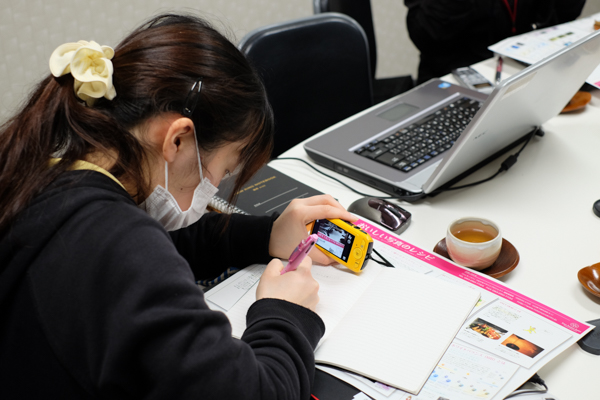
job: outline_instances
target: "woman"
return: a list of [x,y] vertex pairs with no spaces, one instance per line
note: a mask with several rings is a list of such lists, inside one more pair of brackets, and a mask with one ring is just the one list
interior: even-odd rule
[[[23,109],[0,130],[0,316],[0,389],[6,398],[200,398],[229,399],[308,398],[314,370],[313,350],[324,331],[323,323],[313,311],[318,301],[318,284],[311,278],[309,258],[295,271],[281,275],[282,263],[273,257],[286,258],[306,233],[305,224],[317,218],[353,218],[328,195],[292,202],[280,217],[255,217],[236,215],[225,221],[223,215],[201,214],[223,176],[239,167],[236,187],[241,187],[269,157],[272,144],[272,115],[260,80],[234,45],[203,21],[189,16],[165,15],[154,18],[133,32],[114,50],[91,41],[62,45],[50,56],[51,75],[40,83]],[[229,266],[242,267],[256,262],[269,263],[257,289],[257,301],[247,313],[247,329],[241,340],[233,340],[226,316],[209,310],[194,280],[214,278]],[[314,261],[328,263],[327,257],[316,251]]]

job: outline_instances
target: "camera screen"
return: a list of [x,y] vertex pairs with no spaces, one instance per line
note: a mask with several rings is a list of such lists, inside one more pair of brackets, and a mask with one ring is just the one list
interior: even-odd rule
[[355,236],[347,232],[338,226],[325,219],[315,221],[312,233],[316,233],[319,237],[316,244],[324,250],[334,255],[344,261],[348,261],[348,255],[352,247]]

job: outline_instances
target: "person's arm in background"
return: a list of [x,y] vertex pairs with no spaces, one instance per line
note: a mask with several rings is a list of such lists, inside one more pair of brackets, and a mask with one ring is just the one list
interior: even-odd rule
[[555,7],[558,23],[562,23],[566,22],[571,21],[579,17],[585,4],[585,0],[555,0]]
[[489,57],[487,49],[487,42],[489,26],[491,1],[501,2],[501,0],[405,0],[405,4],[408,8],[406,24],[410,39],[420,51],[420,59],[417,82],[419,84],[435,77],[439,77],[451,72],[452,68],[465,66]]
[[[468,28],[470,23],[477,17],[479,7],[474,0],[405,0],[404,2],[408,9],[408,18],[414,19],[418,23],[409,27],[409,33],[416,46],[420,48],[421,37],[426,34],[427,37],[436,41],[444,41],[451,40],[458,34]],[[416,42],[413,34],[417,35]]]
[[585,4],[585,0],[535,0],[524,4],[525,9],[521,10],[524,17],[520,22],[528,24],[528,29],[521,28],[520,31],[526,32],[535,29],[541,29],[552,26],[572,21],[579,17]]

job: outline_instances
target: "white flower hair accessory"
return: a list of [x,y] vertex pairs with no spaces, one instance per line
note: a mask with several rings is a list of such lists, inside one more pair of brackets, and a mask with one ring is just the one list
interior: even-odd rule
[[80,41],[76,43],[67,43],[60,46],[55,49],[50,58],[49,64],[51,72],[55,77],[59,77],[70,72],[75,81],[74,88],[76,95],[81,99],[85,101],[88,106],[92,105],[96,99],[103,97],[112,100],[117,94],[112,82],[113,66],[111,60],[114,55],[114,50],[108,46],[101,46],[97,43],[93,41]]

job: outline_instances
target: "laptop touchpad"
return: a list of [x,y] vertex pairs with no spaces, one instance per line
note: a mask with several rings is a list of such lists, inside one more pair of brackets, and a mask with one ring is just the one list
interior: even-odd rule
[[391,122],[396,122],[419,110],[420,108],[416,106],[406,103],[402,102],[378,114],[377,113],[377,117],[382,118]]

